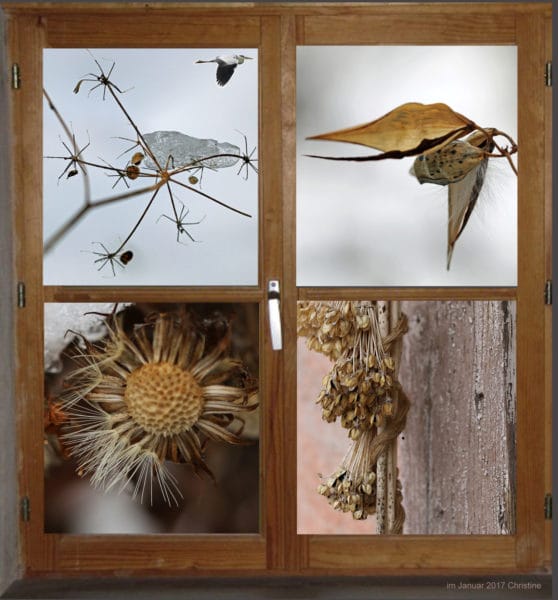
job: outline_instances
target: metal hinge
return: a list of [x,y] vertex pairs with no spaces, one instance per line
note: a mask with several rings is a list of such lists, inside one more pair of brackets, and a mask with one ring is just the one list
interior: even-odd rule
[[25,286],[24,282],[19,281],[17,285],[17,304],[18,308],[24,308],[26,303],[26,295]]
[[20,75],[20,68],[18,64],[14,63],[12,66],[12,88],[15,89],[20,89],[21,82]]
[[548,88],[552,86],[552,63],[553,62],[549,61],[545,63],[545,84]]
[[552,303],[552,280],[547,280],[545,285],[544,296],[544,300],[546,305],[551,305]]
[[544,506],[544,510],[545,518],[549,520],[552,519],[552,494],[548,493],[545,496]]
[[24,522],[28,522],[30,519],[30,502],[29,498],[26,496],[21,499],[21,517]]

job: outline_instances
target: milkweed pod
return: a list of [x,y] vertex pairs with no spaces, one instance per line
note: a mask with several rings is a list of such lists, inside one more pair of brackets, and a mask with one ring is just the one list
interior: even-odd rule
[[456,140],[435,151],[422,154],[416,158],[410,171],[420,183],[430,183],[444,185],[460,181],[473,169],[479,165],[486,156],[485,151],[465,141]]

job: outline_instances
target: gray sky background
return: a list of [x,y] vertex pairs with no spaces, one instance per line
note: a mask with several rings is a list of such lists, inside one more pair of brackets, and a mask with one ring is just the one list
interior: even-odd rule
[[[175,225],[166,219],[156,220],[163,214],[172,215],[168,195],[161,190],[140,228],[126,247],[134,252],[134,259],[113,278],[109,265],[99,272],[90,251],[101,251],[93,242],[102,242],[110,251],[118,247],[132,229],[148,200],[148,195],[139,196],[92,211],[44,257],[44,283],[50,285],[257,285],[258,186],[256,174],[250,169],[248,181],[237,175],[238,165],[216,172],[204,171],[202,191],[252,215],[248,218],[229,211],[186,189],[177,189],[177,196],[190,211],[186,221],[204,221],[188,228],[196,243],[183,236],[184,245],[177,243]],[[143,133],[159,130],[174,130],[200,138],[211,138],[237,145],[244,151],[244,141],[238,130],[247,136],[250,150],[258,144],[258,70],[257,49],[91,49],[106,73],[116,61],[111,78],[125,93],[118,96]],[[101,157],[115,166],[124,168],[132,153],[115,158],[133,143],[112,138],[118,136],[135,139],[135,132],[108,94],[103,102],[101,87],[88,96],[90,84],[83,84],[78,94],[73,93],[74,86],[85,74],[98,71],[91,55],[84,49],[46,49],[44,53],[44,87],[74,133],[79,147],[91,142],[82,157],[96,163]],[[44,159],[44,232],[46,238],[83,205],[83,183],[80,176],[56,180],[67,163],[60,160]],[[195,60],[229,54],[244,54],[254,59],[238,67],[231,80],[222,88],[215,82],[216,64],[194,64]],[[58,122],[45,103],[44,118],[43,155],[62,156],[66,154],[59,137],[68,143]],[[122,182],[112,191],[114,180],[89,168],[93,200],[127,190]],[[152,180],[129,181],[131,188],[144,186]]]
[[311,136],[373,121],[405,102],[444,103],[485,127],[495,127],[508,133],[517,141],[517,55],[515,47],[357,46],[298,47],[297,56],[297,284],[309,286],[361,285],[434,286],[472,285],[515,286],[517,281],[517,180],[505,158],[490,161],[484,188],[474,213],[454,248],[451,270],[446,272],[447,216],[447,187],[420,183],[408,173],[414,158],[364,163],[326,161],[303,156],[309,154],[337,156],[375,154],[376,150],[353,144],[305,140]]

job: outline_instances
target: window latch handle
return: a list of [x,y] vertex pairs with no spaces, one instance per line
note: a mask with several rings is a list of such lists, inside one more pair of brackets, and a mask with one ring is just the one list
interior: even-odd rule
[[272,350],[282,350],[282,330],[280,310],[280,286],[278,280],[270,280],[268,283],[268,311],[271,340]]

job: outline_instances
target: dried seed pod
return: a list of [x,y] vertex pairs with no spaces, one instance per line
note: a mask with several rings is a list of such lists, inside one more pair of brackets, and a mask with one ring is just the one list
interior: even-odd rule
[[136,152],[132,157],[130,161],[131,164],[136,166],[140,164],[145,157],[143,153],[139,152]]
[[425,182],[443,185],[460,181],[473,169],[479,165],[486,156],[485,151],[465,141],[455,140],[437,150],[420,155],[415,160],[411,172],[421,184]]
[[129,165],[126,169],[126,175],[129,179],[134,180],[138,178],[140,173],[140,168],[135,165]]

